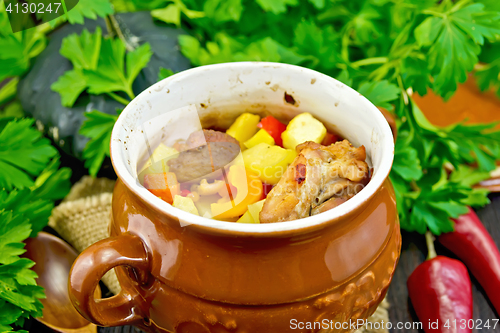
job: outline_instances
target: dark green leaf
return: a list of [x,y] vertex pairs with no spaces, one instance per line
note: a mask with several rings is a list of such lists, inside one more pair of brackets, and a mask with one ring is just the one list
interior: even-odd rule
[[32,127],[34,120],[32,119],[11,120],[0,133],[0,169],[3,171],[0,174],[0,187],[11,190],[15,187],[22,188],[29,187],[34,184],[32,177],[37,175],[42,171],[52,158],[56,156],[57,150],[51,145],[49,140],[42,137],[41,133]]
[[117,120],[118,116],[109,115],[95,110],[85,114],[86,118],[80,129],[79,133],[91,139],[87,144],[83,152],[83,154],[85,161],[85,166],[89,169],[89,173],[93,176],[96,176],[106,156],[110,156],[109,146],[110,144],[111,132],[115,122]]

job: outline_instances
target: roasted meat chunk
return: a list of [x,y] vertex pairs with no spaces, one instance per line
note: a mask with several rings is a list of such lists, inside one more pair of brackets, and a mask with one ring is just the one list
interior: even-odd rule
[[286,171],[276,186],[270,191],[260,214],[260,222],[265,223],[289,221],[302,218],[320,213],[335,207],[346,201],[356,194],[369,182],[369,168],[365,161],[366,155],[364,146],[357,148],[353,147],[348,141],[344,140],[328,146],[323,146],[317,143],[309,141],[297,146],[298,155]]
[[192,133],[184,144],[176,145],[181,151],[178,157],[168,161],[169,171],[175,173],[179,182],[188,182],[206,176],[215,171],[224,167],[236,158],[240,151],[240,146],[237,140],[230,136],[222,132],[203,129],[204,130]]

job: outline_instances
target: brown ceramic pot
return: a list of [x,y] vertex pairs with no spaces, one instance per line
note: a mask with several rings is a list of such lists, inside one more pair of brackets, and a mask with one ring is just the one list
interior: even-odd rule
[[[158,83],[138,96],[120,115],[112,134],[111,153],[114,167],[119,177],[113,196],[111,232],[112,237],[92,245],[79,256],[72,269],[70,280],[70,294],[74,305],[84,317],[99,325],[108,326],[131,324],[149,332],[205,333],[306,332],[348,332],[352,330],[351,324],[370,316],[384,297],[394,272],[400,253],[401,240],[394,192],[387,178],[392,164],[394,147],[391,130],[381,113],[361,95],[336,80],[311,70],[289,65],[266,63],[234,63],[201,67],[177,74]],[[246,111],[261,114],[272,114],[286,121],[299,112],[310,112],[333,130],[356,145],[364,144],[374,173],[369,184],[353,198],[334,209],[318,215],[290,222],[263,224],[245,224],[217,221],[190,214],[174,208],[153,195],[137,182],[137,169],[147,150],[160,140],[169,142],[192,132],[188,124],[179,125],[179,117],[194,112],[203,126],[227,127],[239,113]],[[92,293],[103,274],[112,268],[116,270],[122,289],[121,293],[109,299],[95,300]],[[189,105],[180,112],[170,112]]]

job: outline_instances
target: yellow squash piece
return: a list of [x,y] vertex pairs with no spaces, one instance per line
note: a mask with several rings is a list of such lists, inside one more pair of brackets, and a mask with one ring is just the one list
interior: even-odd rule
[[283,146],[286,148],[295,150],[296,146],[307,141],[313,141],[317,143],[321,143],[327,132],[326,128],[320,121],[316,119],[309,113],[301,113],[292,119],[287,126],[287,129],[282,134]]
[[211,204],[211,212],[215,219],[223,219],[241,216],[247,210],[248,206],[260,200],[263,192],[263,187],[262,183],[258,177],[249,171],[243,166],[238,165],[234,165],[229,168],[228,178],[229,184],[236,187],[236,194],[232,193],[232,198],[226,197],[221,198],[217,203]]
[[255,221],[251,215],[248,210],[236,221],[239,223],[259,223]]
[[175,195],[174,198],[173,203],[173,207],[175,207],[187,212],[195,215],[199,215],[198,211],[192,199],[188,197],[184,197],[179,195]]
[[244,146],[247,148],[251,148],[255,146],[260,143],[265,143],[269,145],[274,145],[275,143],[274,139],[273,138],[266,130],[262,129],[260,129],[257,133],[248,140],[244,142]]
[[245,166],[253,172],[256,173],[263,182],[273,185],[277,184],[279,180],[287,169],[288,165],[292,163],[296,156],[295,150],[285,149],[278,146],[274,146],[264,143],[260,143],[242,153]]
[[169,172],[168,160],[172,159],[177,157],[179,153],[175,148],[169,147],[162,143],[160,143],[148,160],[146,162],[139,173],[139,177],[142,182],[146,174],[164,173]]
[[251,216],[252,218],[255,222],[253,223],[260,223],[260,219],[259,216],[260,212],[262,209],[265,202],[265,199],[264,199],[248,206],[248,212]]
[[239,141],[241,149],[243,149],[246,147],[242,144],[248,140],[257,132],[259,128],[257,126],[260,120],[260,116],[248,113],[244,113],[239,116],[226,132],[226,133]]

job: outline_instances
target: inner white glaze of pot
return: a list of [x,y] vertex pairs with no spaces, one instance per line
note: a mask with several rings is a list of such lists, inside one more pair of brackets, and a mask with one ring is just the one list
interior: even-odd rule
[[[366,202],[380,187],[390,172],[394,154],[393,136],[389,126],[380,111],[362,95],[339,81],[313,70],[291,65],[261,62],[240,62],[197,67],[174,75],[161,81],[142,92],[123,110],[114,127],[111,138],[111,156],[116,173],[131,190],[162,212],[177,217],[182,223],[200,225],[230,231],[261,233],[294,230],[327,222],[340,217]],[[138,182],[137,169],[144,159],[144,155],[167,137],[168,141],[187,136],[202,125],[211,124],[213,119],[218,119],[217,126],[228,127],[237,116],[243,112],[270,113],[288,119],[301,112],[309,112],[354,145],[364,145],[374,171],[371,179],[365,188],[348,201],[327,212],[295,221],[264,224],[247,224],[219,221],[194,215],[173,207],[151,193]],[[185,116],[196,109],[202,124],[191,122],[189,128],[184,121],[181,127],[173,115]],[[294,105],[284,100],[285,93],[293,97]]]

